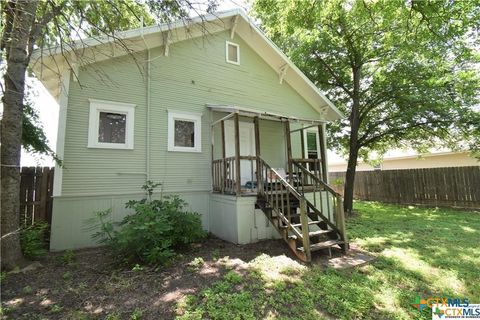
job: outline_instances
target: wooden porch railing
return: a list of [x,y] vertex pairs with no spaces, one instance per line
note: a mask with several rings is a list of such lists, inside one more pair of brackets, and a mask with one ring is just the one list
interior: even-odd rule
[[[343,211],[342,197],[323,181],[319,177],[321,170],[309,171],[303,164],[312,164],[316,165],[320,162],[313,159],[306,161],[291,160],[292,170],[285,176],[284,172],[280,173],[259,157],[249,156],[243,156],[239,158],[230,157],[213,161],[213,191],[236,195],[248,191],[258,196],[256,204],[265,214],[298,258],[304,261],[311,261],[311,251],[327,248],[339,244],[345,252],[348,248],[348,242]],[[243,161],[249,161],[251,165],[245,167],[250,169],[249,175],[245,172],[240,173],[236,166]],[[244,184],[239,191],[237,180],[242,176],[248,178],[250,186]]]
[[292,159],[292,162],[294,162],[303,166],[304,167],[311,173],[321,180],[326,181],[326,177],[323,177],[322,170],[322,160],[320,159]]
[[248,173],[242,172],[243,175],[249,174],[249,184],[245,185],[240,185],[240,190],[238,190],[237,181],[241,179],[241,176],[237,176],[236,166],[237,166],[236,156],[228,157],[222,159],[217,159],[212,161],[212,187],[214,192],[219,192],[225,194],[239,194],[243,192],[257,191],[257,176],[256,178],[257,157],[253,156],[240,156],[240,165],[246,162],[250,163],[249,167],[250,169]]

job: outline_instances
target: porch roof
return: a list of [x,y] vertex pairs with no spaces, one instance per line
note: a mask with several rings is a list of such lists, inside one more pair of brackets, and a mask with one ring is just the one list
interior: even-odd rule
[[314,125],[317,124],[327,123],[328,121],[324,120],[310,119],[302,118],[291,116],[259,110],[238,106],[232,105],[206,104],[206,106],[213,111],[229,113],[232,114],[237,113],[242,116],[253,117],[257,117],[270,120],[279,121],[287,120],[297,122]]

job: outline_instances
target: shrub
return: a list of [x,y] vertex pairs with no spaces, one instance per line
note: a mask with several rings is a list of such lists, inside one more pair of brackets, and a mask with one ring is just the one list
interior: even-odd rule
[[28,258],[36,258],[46,254],[47,254],[45,237],[49,226],[46,222],[38,222],[31,226],[23,229],[20,232],[20,241],[23,254]]
[[125,261],[131,263],[140,262],[148,264],[163,264],[170,260],[175,254],[175,250],[181,249],[204,237],[205,233],[202,228],[199,213],[185,211],[186,202],[177,196],[169,196],[163,197],[159,200],[152,200],[153,189],[158,185],[149,181],[142,188],[147,191],[147,197],[141,200],[132,200],[126,203],[126,207],[132,209],[136,213],[126,216],[116,227],[110,220],[111,209],[96,213],[100,223],[100,231],[93,236],[109,246],[115,256],[121,258]]

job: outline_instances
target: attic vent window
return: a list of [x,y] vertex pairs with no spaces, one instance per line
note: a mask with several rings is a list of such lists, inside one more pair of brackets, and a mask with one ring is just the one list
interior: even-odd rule
[[240,49],[239,45],[228,41],[226,41],[226,62],[238,65],[240,65]]

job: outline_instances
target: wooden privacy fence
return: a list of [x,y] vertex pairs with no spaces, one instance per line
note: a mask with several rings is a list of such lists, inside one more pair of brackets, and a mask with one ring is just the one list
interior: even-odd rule
[[[420,169],[392,170],[378,171],[361,171],[356,173],[354,189],[354,199],[376,201],[405,204],[419,204],[437,206],[469,208],[480,209],[480,166],[471,166],[469,167],[451,167]],[[330,172],[330,183],[337,192],[343,194],[343,186],[345,179],[345,172]]]
[[54,172],[54,168],[46,167],[22,167],[21,170],[20,197],[20,227],[27,227],[36,222],[43,221],[51,224],[52,202],[53,180]]

